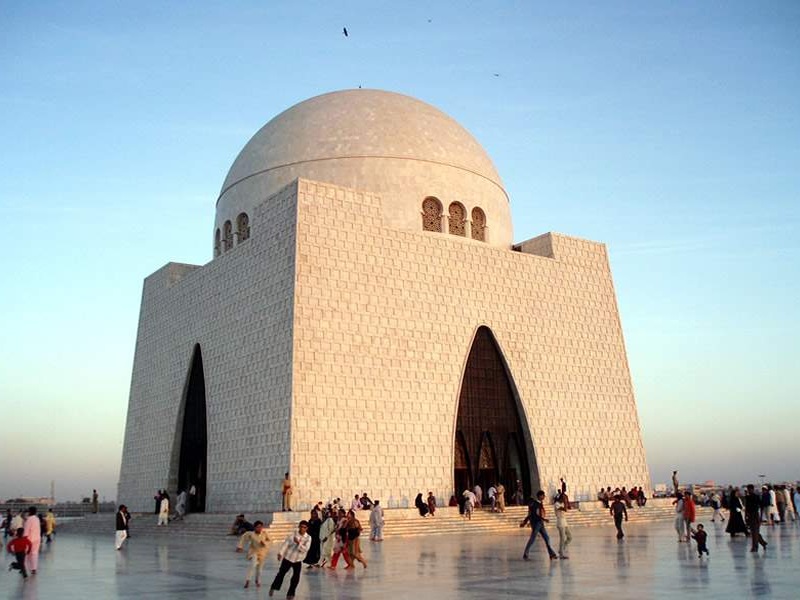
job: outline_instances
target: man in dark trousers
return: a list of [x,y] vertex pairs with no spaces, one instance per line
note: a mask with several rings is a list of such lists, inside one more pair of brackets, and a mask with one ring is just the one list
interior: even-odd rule
[[762,501],[760,496],[755,491],[753,484],[748,484],[746,488],[745,507],[746,522],[750,529],[751,541],[751,552],[758,552],[758,546],[761,545],[766,552],[767,543],[760,534]]
[[526,524],[530,523],[531,529],[531,534],[524,550],[523,559],[528,560],[528,553],[535,540],[540,533],[546,545],[549,556],[551,560],[557,559],[558,556],[552,548],[549,539],[545,526],[548,521],[545,517],[545,511],[543,503],[545,492],[541,490],[536,493],[536,499],[531,501],[528,508],[528,514],[524,520],[520,523],[520,528],[525,527]]
[[115,550],[121,550],[123,543],[128,538],[128,533],[127,531],[128,527],[127,523],[128,519],[127,507],[123,504],[121,504],[116,514],[116,522],[115,545]]
[[303,559],[306,557],[311,544],[311,538],[308,532],[308,522],[304,520],[299,523],[297,531],[286,538],[278,554],[278,559],[281,563],[277,574],[269,590],[269,596],[273,596],[276,590],[280,590],[285,576],[290,569],[293,571],[286,598],[294,598],[297,586],[299,582]]
[[28,578],[25,564],[26,556],[31,552],[32,544],[24,534],[24,528],[18,528],[16,531],[16,537],[9,542],[7,546],[7,551],[15,556],[15,562],[11,563],[9,570],[14,569],[19,570],[24,579]]
[[627,523],[628,519],[626,506],[622,499],[621,495],[617,494],[614,498],[614,502],[610,505],[610,513],[614,519],[615,526],[617,530],[617,539],[620,540],[625,537],[622,527],[623,515],[625,520]]

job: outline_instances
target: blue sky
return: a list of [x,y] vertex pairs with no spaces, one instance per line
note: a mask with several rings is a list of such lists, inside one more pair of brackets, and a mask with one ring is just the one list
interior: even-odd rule
[[531,2],[404,3],[373,1],[337,3],[231,2],[131,3],[70,2],[0,3],[0,207],[6,222],[0,305],[0,406],[5,424],[0,441],[0,497],[47,493],[52,478],[59,496],[73,499],[95,487],[113,499],[118,475],[142,279],[169,260],[202,264],[210,260],[215,199],[230,164],[251,135],[275,114],[310,96],[359,85],[407,93],[441,108],[469,129],[490,153],[510,193],[517,241],[551,230],[608,243],[652,480],[666,481],[674,465],[686,480],[744,481],[761,472],[777,479],[800,477],[792,450],[800,415],[798,299],[800,292],[800,5],[793,2],[728,3],[570,3],[567,7]]

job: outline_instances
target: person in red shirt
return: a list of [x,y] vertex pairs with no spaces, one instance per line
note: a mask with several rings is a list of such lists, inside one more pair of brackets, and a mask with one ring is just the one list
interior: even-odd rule
[[684,508],[683,515],[685,522],[685,530],[687,533],[686,541],[691,541],[691,533],[692,525],[696,518],[696,506],[691,493],[687,490],[684,494]]
[[15,555],[16,561],[11,563],[10,568],[15,569],[20,571],[23,578],[27,579],[28,576],[25,565],[25,556],[31,552],[32,545],[29,539],[24,536],[24,528],[18,528],[16,532],[16,537],[7,544],[7,551]]

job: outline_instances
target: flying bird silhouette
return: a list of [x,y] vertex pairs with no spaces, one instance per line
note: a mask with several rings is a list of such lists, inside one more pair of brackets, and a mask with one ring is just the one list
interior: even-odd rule
[[349,37],[348,31],[346,27],[344,27],[343,30],[343,34],[345,37]]

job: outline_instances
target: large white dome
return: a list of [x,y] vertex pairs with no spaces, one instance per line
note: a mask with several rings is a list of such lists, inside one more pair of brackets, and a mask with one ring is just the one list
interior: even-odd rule
[[460,202],[469,212],[477,206],[486,214],[486,241],[492,245],[511,247],[512,232],[507,194],[490,158],[477,141],[454,120],[436,108],[408,96],[384,91],[359,89],[333,92],[306,100],[281,113],[259,130],[244,147],[229,170],[217,202],[216,229],[242,212],[251,214],[254,207],[298,177],[336,184],[379,194],[382,200],[385,225],[420,232],[422,201],[432,195],[440,200],[446,216],[450,202]]

